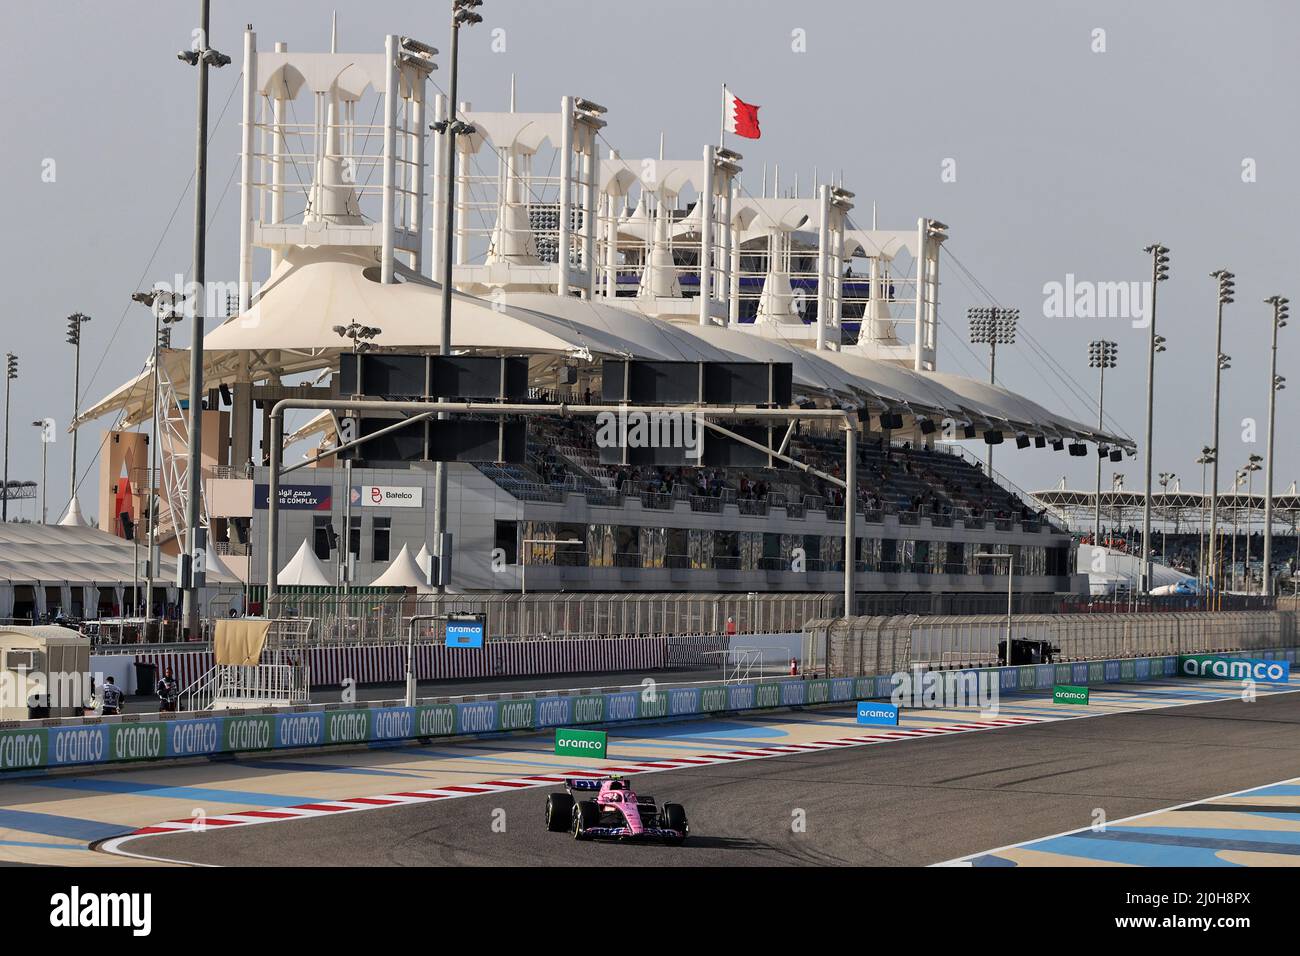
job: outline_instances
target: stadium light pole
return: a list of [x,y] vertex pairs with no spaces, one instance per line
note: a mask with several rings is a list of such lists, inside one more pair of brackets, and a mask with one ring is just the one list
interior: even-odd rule
[[1232,303],[1235,290],[1234,274],[1225,269],[1219,269],[1209,275],[1217,280],[1216,337],[1216,362],[1212,405],[1211,478],[1210,530],[1208,540],[1208,552],[1206,562],[1212,574],[1216,589],[1220,582],[1221,544],[1219,540],[1217,524],[1218,510],[1218,467],[1220,440],[1220,405],[1222,372],[1230,368],[1230,357],[1222,351],[1223,306]]
[[1206,567],[1209,552],[1208,543],[1205,537],[1206,527],[1205,499],[1206,489],[1207,467],[1215,458],[1213,450],[1208,446],[1203,446],[1201,454],[1195,461],[1202,466],[1201,502],[1200,513],[1200,527],[1198,535],[1198,585],[1202,593],[1205,593],[1207,580]]
[[74,369],[73,412],[71,436],[71,457],[70,472],[69,511],[76,497],[77,487],[77,467],[78,433],[76,425],[79,412],[79,378],[81,339],[82,335],[81,326],[90,320],[89,316],[77,312],[68,317],[66,342],[74,347]]
[[1263,574],[1264,585],[1263,594],[1266,598],[1273,596],[1272,549],[1275,417],[1277,392],[1285,388],[1285,377],[1277,374],[1278,331],[1286,326],[1289,310],[1289,299],[1275,295],[1264,301],[1273,306],[1270,383],[1266,456],[1266,487],[1264,527]]
[[[1173,472],[1161,472],[1158,477],[1158,483],[1160,484],[1162,496],[1166,494],[1168,486],[1171,482],[1175,481],[1177,477]],[[1165,517],[1162,523],[1162,564],[1168,564],[1167,555],[1167,509]]]
[[1152,257],[1152,271],[1148,345],[1148,369],[1145,436],[1146,452],[1141,567],[1142,572],[1141,587],[1144,594],[1149,592],[1151,579],[1150,538],[1152,494],[1153,444],[1153,422],[1155,355],[1159,351],[1164,351],[1164,339],[1156,334],[1156,308],[1159,283],[1168,279],[1170,249],[1156,242],[1143,250]]
[[[445,206],[443,227],[441,328],[439,354],[448,357],[452,352],[452,328],[453,264],[457,162],[456,136],[474,133],[474,126],[456,119],[458,107],[458,40],[460,28],[482,22],[482,17],[474,9],[482,5],[482,0],[453,0],[450,32],[448,106],[447,119],[431,124],[431,129],[443,135],[444,142]],[[442,593],[448,572],[446,561],[451,555],[445,539],[447,520],[447,463],[438,459],[435,463],[435,498],[433,536],[438,571],[434,585],[436,593]],[[447,419],[447,414],[440,413],[438,419]],[[439,396],[438,401],[445,401],[447,396]]]
[[1261,469],[1262,456],[1251,454],[1243,470],[1247,475],[1248,495],[1248,501],[1246,526],[1247,538],[1245,550],[1245,563],[1244,574],[1247,592],[1249,593],[1251,586],[1250,568],[1251,564],[1251,533],[1253,525],[1253,474]]
[[[1000,307],[976,307],[968,309],[968,321],[971,344],[988,344],[990,351],[990,384],[996,384],[996,349],[998,344],[1014,344],[1019,310]],[[990,479],[993,475],[993,445],[989,444],[987,451],[987,466]]]
[[199,551],[202,491],[201,476],[201,440],[203,400],[203,349],[206,271],[205,262],[208,113],[208,71],[210,67],[222,67],[230,64],[231,58],[209,46],[210,0],[200,0],[200,31],[197,37],[197,47],[177,53],[179,60],[197,68],[197,98],[195,200],[192,272],[194,288],[193,323],[190,358],[186,540],[180,562],[184,572],[182,576],[182,616],[187,637],[197,634],[199,610],[193,570],[195,557]]
[[1237,584],[1237,574],[1236,570],[1237,560],[1237,542],[1239,499],[1239,487],[1246,480],[1247,472],[1243,467],[1235,472],[1233,488],[1233,513],[1231,559],[1231,590],[1235,592]]
[[18,357],[12,353],[6,353],[5,382],[5,417],[3,463],[3,487],[0,487],[0,521],[7,522],[8,518],[9,484],[9,443],[11,384],[17,377],[18,369]]
[[[1105,369],[1117,367],[1118,344],[1109,340],[1094,340],[1089,347],[1089,366],[1099,370],[1098,431],[1102,431],[1104,424],[1104,391]],[[1096,466],[1096,489],[1094,535],[1094,547],[1100,546],[1101,530],[1101,503],[1102,457],[1099,453]]]
[[47,420],[34,420],[31,425],[41,429],[42,454],[41,481],[41,524],[46,525],[48,520],[47,481],[47,465],[49,437],[47,431]]
[[[350,566],[351,549],[352,457],[347,457],[343,462],[345,476],[343,500],[343,522],[344,526],[343,545],[339,552],[336,582],[344,595],[350,593],[350,583],[353,570]],[[351,341],[354,357],[354,391],[358,390],[361,382],[359,355],[374,348],[373,339],[382,333],[382,329],[362,325],[354,319],[347,326],[335,325],[332,330],[343,339]]]

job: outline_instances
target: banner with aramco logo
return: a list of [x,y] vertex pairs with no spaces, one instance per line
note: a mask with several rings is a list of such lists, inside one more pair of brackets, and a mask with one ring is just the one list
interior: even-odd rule
[[555,734],[555,743],[554,754],[564,756],[573,756],[605,759],[607,754],[607,732],[557,728]]
[[1089,705],[1089,688],[1085,686],[1078,686],[1058,684],[1053,687],[1053,702],[1058,703],[1084,705]]
[[1290,662],[1283,660],[1270,660],[1226,657],[1211,655],[1185,655],[1179,657],[1179,673],[1184,676],[1273,683],[1288,683],[1290,678]]
[[856,709],[856,722],[860,725],[884,725],[897,726],[899,722],[899,707],[893,704],[870,701],[858,701]]

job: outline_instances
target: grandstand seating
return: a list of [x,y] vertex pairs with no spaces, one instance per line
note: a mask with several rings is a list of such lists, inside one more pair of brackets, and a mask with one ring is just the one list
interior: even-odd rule
[[[597,503],[613,504],[630,497],[640,497],[643,508],[671,509],[675,500],[687,500],[695,511],[720,511],[723,503],[735,502],[741,514],[766,514],[770,507],[784,507],[792,517],[813,509],[843,516],[843,494],[840,488],[795,468],[709,468],[690,466],[613,466],[600,463],[594,422],[571,418],[537,418],[528,421],[527,464],[483,463],[478,469],[519,500],[562,501],[566,493],[580,493]],[[1032,512],[1016,493],[993,480],[976,464],[957,453],[869,439],[858,444],[858,509],[866,515],[897,514],[909,525],[924,513],[934,524],[947,525],[957,516],[969,526],[990,521],[1008,529],[1017,520],[1036,527],[1045,516]],[[790,443],[790,457],[835,477],[843,476],[844,439],[836,435],[801,432]]]

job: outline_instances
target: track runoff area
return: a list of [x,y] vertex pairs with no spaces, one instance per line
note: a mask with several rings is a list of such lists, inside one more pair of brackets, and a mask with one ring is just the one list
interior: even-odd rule
[[[0,863],[116,867],[153,866],[520,865],[735,866],[821,865],[1006,867],[1065,866],[1292,866],[1300,861],[1300,684],[1242,684],[1219,679],[1172,677],[1092,689],[1086,702],[1061,703],[1051,692],[1002,696],[995,708],[902,708],[897,726],[862,725],[853,706],[629,726],[609,725],[606,757],[558,756],[552,735],[503,735],[466,741],[131,768],[93,774],[22,777],[0,782]],[[566,780],[624,775],[641,800],[680,804],[690,824],[686,841],[575,840],[567,825],[552,833],[543,821],[547,795],[564,793]]]

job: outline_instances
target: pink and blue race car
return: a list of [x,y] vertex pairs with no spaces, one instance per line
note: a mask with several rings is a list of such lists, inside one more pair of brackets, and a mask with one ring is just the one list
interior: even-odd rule
[[667,802],[657,807],[653,797],[636,794],[626,777],[615,776],[606,778],[566,778],[564,792],[547,795],[545,817],[547,830],[553,832],[571,832],[576,840],[605,838],[629,841],[659,841],[680,846],[690,832],[684,808],[679,804]]

